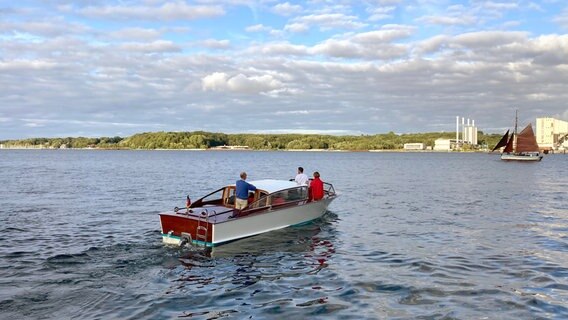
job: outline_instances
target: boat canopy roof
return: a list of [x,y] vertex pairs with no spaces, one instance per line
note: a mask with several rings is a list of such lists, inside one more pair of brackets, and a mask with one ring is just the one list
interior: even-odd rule
[[253,185],[257,188],[268,192],[269,193],[273,193],[282,190],[291,188],[298,187],[298,184],[294,181],[281,180],[269,179],[260,180],[248,181],[247,182]]

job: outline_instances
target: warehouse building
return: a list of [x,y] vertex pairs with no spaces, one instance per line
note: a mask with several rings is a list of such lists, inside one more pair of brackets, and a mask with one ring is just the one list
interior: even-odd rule
[[568,122],[548,117],[542,118],[536,118],[536,136],[537,142],[540,148],[545,151],[560,150],[564,150],[568,149]]

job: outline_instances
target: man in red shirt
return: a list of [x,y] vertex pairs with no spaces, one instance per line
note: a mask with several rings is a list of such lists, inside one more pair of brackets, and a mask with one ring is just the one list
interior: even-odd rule
[[320,178],[320,174],[317,171],[313,173],[313,179],[310,183],[310,200],[316,201],[322,199],[324,196],[324,189],[323,182]]

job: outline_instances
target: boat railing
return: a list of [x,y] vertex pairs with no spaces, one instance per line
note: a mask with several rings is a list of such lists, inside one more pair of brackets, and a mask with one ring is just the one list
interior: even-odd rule
[[329,196],[334,196],[336,194],[333,185],[330,183],[324,182],[324,193],[328,195]]
[[[331,183],[323,182],[324,186],[324,193],[329,196],[334,196],[336,193],[332,184]],[[291,178],[293,179],[289,179],[289,181],[295,181],[295,179]],[[309,178],[310,183],[313,179],[314,178]]]

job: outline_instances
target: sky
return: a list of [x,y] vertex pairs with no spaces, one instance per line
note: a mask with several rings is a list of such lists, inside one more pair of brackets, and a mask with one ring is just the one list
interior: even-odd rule
[[0,140],[36,137],[78,137],[127,136],[141,132],[202,130],[229,133],[309,133],[345,135],[455,131],[456,115],[474,120],[479,130],[489,133],[500,133],[514,125],[515,109],[523,126],[541,116],[568,120],[568,2],[564,0],[455,1],[437,0],[250,1],[240,0],[163,1],[159,0],[134,1],[0,0]]

